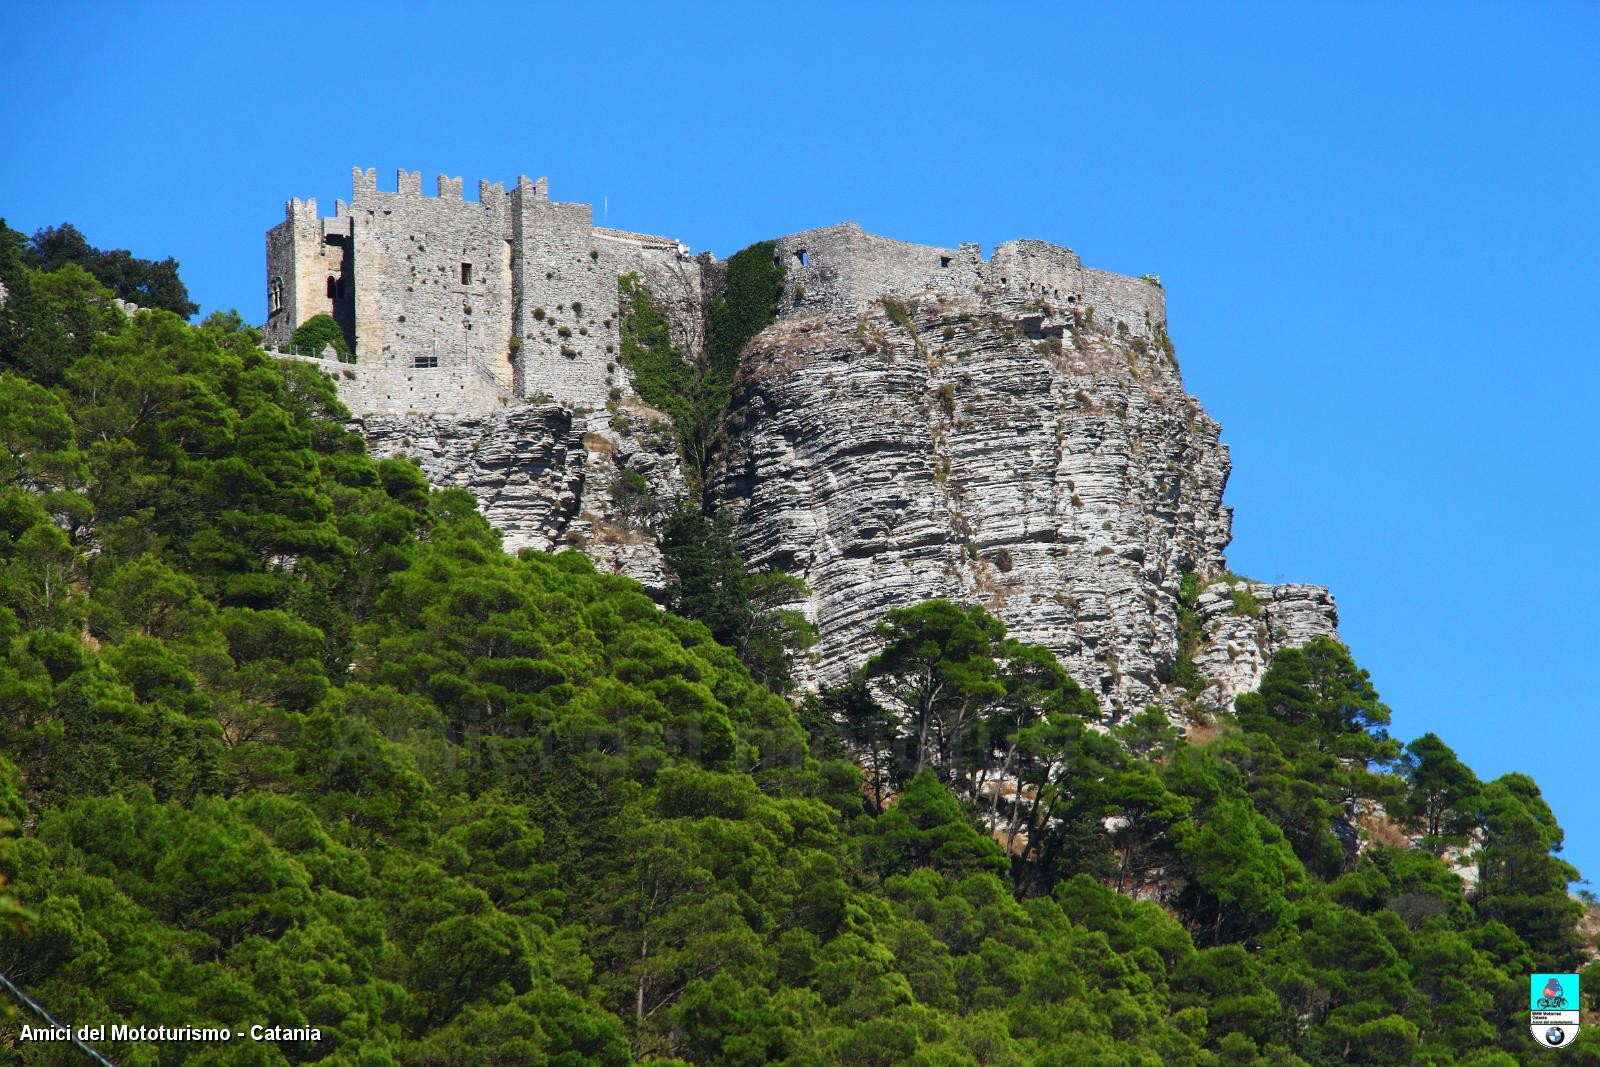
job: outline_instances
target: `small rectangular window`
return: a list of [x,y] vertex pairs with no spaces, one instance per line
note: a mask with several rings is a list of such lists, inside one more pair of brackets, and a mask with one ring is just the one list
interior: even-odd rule
[[419,355],[414,358],[414,367],[419,369],[430,368],[436,368],[438,365],[438,357],[435,355]]
[[472,278],[472,265],[468,262],[462,262],[460,270],[460,279],[462,285],[470,285]]
[[950,267],[952,261],[951,257],[941,255],[939,263],[940,267],[946,269]]

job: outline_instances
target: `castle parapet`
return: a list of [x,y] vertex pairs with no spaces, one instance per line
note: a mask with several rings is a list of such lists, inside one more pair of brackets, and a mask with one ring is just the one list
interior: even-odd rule
[[983,280],[983,264],[976,245],[970,244],[955,249],[916,245],[866,233],[854,221],[802,232],[777,240],[775,254],[779,263],[786,268],[784,307],[789,309],[858,306],[868,304],[886,295],[897,296],[926,291],[970,294]]
[[1166,319],[1164,293],[1157,282],[1084,267],[1073,250],[1035,240],[1014,240],[998,246],[990,260],[983,260],[978,244],[966,242],[954,249],[908,243],[868,233],[853,221],[789,235],[776,241],[775,258],[785,269],[784,312],[867,306],[886,296],[905,296],[922,292],[970,295],[981,289],[1027,304],[1040,303],[1063,309],[1094,307],[1102,323],[1124,322],[1129,331],[1153,338]]

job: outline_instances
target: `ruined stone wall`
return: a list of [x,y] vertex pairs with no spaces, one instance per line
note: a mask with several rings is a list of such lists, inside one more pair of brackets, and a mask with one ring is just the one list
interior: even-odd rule
[[863,232],[859,226],[849,222],[779,238],[775,256],[786,269],[784,314],[869,305],[884,296],[902,297],[921,292],[966,296],[992,289],[996,299],[1019,305],[1040,304],[1098,319],[1096,325],[1116,331],[1118,321],[1126,325],[1121,337],[1140,335],[1153,342],[1166,323],[1164,292],[1153,282],[1083,267],[1080,258],[1070,250],[1035,240],[1010,241],[997,247],[991,260],[984,260],[976,243],[953,249],[907,243]]
[[911,244],[865,233],[856,223],[848,222],[788,236],[777,240],[775,254],[786,270],[783,306],[784,312],[862,306],[887,295],[900,296],[923,291],[970,294],[982,282],[984,266],[975,243],[954,250]]
[[[1166,320],[1164,291],[1154,282],[1083,267],[1078,256],[1069,250],[1036,240],[1016,240],[998,246],[987,266],[988,283],[1010,295],[1058,307],[1063,304],[1088,317],[1092,307],[1094,324],[1124,336],[1142,336],[1153,342],[1158,326],[1164,331]],[[1116,329],[1118,321],[1128,328],[1126,335]]]

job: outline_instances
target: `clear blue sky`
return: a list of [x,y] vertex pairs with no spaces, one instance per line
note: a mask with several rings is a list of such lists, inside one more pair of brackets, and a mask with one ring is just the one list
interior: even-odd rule
[[1186,383],[1221,422],[1234,459],[1235,569],[1259,578],[1327,583],[1339,598],[1344,635],[1392,708],[1398,737],[1437,731],[1486,778],[1515,769],[1536,775],[1568,833],[1568,858],[1600,877],[1600,805],[1595,799],[1597,620],[1597,349],[1600,9],[1596,4],[1222,5],[912,4],[462,5],[458,4],[12,4],[0,13],[8,66],[0,211],[19,230],[72,220],[98,245],[177,259],[203,310],[237,307],[255,322],[264,317],[263,236],[289,196],[348,197],[350,166],[376,166],[387,189],[398,166],[468,179],[549,175],[555,198],[608,204],[611,225],[666,233],[723,256],[754,240],[848,218],[885,235],[938,244],[1037,237],[1074,247],[1091,266],[1163,276]]

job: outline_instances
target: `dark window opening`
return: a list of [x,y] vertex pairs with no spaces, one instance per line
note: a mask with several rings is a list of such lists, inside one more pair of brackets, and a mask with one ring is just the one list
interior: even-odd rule
[[809,266],[809,255],[807,249],[799,249],[794,254],[797,261],[801,266]]
[[947,270],[950,266],[952,261],[951,257],[945,256],[941,256],[939,260],[939,266]]
[[782,267],[781,257],[777,255],[774,255],[773,260],[773,265],[776,267]]
[[277,314],[283,310],[283,283],[281,278],[275,277],[271,281],[269,287],[269,314]]
[[415,357],[413,364],[414,368],[436,368],[438,365],[438,357],[435,355],[420,355]]
[[468,262],[462,262],[460,270],[460,278],[462,286],[471,284],[472,276],[472,265]]
[[328,276],[326,283],[326,296],[331,299],[336,297],[337,293],[337,281],[333,276]]

